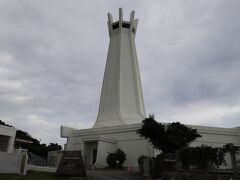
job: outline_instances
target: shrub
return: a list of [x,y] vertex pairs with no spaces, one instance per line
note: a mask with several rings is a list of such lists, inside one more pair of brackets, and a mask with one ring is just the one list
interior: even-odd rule
[[116,168],[117,166],[117,161],[119,161],[118,163],[118,167],[121,168],[122,168],[122,165],[126,159],[126,155],[122,150],[118,149],[117,150],[115,153],[109,153],[107,157],[107,160],[106,161],[109,167],[112,168]]
[[115,153],[109,153],[107,157],[107,160],[106,161],[109,167],[112,168],[116,168],[116,157]]
[[210,166],[214,166],[218,167],[220,165],[224,163],[224,152],[222,148],[209,146],[205,145],[203,145],[199,147],[190,147],[183,149],[180,153],[180,158],[182,162],[184,168],[186,169],[192,166],[192,167],[196,167],[201,169],[206,171],[204,172],[208,172],[207,171]]

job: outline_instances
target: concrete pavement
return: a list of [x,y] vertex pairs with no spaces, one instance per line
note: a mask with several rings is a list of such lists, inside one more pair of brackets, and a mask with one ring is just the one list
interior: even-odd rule
[[117,171],[103,171],[98,170],[94,171],[88,171],[87,175],[89,180],[146,180],[146,178],[142,176],[139,172],[131,172],[119,170]]

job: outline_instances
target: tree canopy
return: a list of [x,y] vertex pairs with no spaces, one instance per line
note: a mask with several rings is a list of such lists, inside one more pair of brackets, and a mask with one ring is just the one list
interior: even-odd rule
[[8,124],[7,124],[1,120],[0,121],[0,125],[6,126],[9,127],[14,127],[12,126]]
[[217,147],[215,147],[204,145],[197,147],[188,147],[184,149],[182,149],[180,153],[181,161],[182,162],[185,169],[189,168],[190,167],[194,167],[199,168],[206,171],[207,172],[208,167],[212,166],[216,166],[217,167],[222,164],[224,163],[224,152],[223,148]]
[[144,120],[143,120],[141,129],[138,129],[137,132],[140,136],[145,138],[149,140],[149,141],[153,146],[155,148],[162,151],[164,153],[175,153],[175,151],[180,149],[181,148],[188,147],[190,143],[194,141],[197,138],[202,136],[196,132],[198,131],[196,130],[186,126],[178,122],[170,123],[166,125],[159,123],[155,120],[153,115],[150,115],[149,117]]
[[[62,146],[56,143],[50,143],[49,145],[43,144],[41,144],[39,140],[35,138],[32,137],[29,133],[18,129],[16,132],[16,138],[26,140],[31,141],[34,143],[29,143],[15,144],[15,148],[19,148],[20,147],[24,149],[28,149],[28,151],[40,156],[46,159],[49,151],[62,150]],[[0,125],[8,126],[9,127],[14,127],[10,125],[0,120]]]

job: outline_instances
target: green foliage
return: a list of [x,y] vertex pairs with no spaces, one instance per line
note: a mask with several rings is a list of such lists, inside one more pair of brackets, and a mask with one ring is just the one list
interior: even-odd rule
[[224,153],[223,149],[219,147],[215,147],[204,145],[203,145],[199,147],[188,147],[180,151],[180,158],[184,168],[187,169],[190,167],[195,167],[199,168],[203,170],[207,170],[209,166],[215,166],[217,167],[225,162],[224,157]]
[[109,167],[112,168],[116,168],[116,158],[115,153],[109,153],[107,157],[107,160],[106,161]]
[[60,145],[56,143],[50,143],[47,147],[47,151],[51,151],[62,150],[62,149],[61,145]]
[[193,129],[186,126],[178,122],[172,123],[170,123],[166,125],[156,122],[153,115],[148,116],[150,117],[143,120],[143,124],[141,128],[137,130],[137,133],[142,137],[143,137],[150,140],[149,141],[153,146],[155,148],[162,151],[164,153],[175,153],[175,151],[180,149],[181,148],[188,147],[190,143],[196,139],[197,138],[202,136],[198,134],[196,129]]
[[0,125],[1,125],[9,127],[14,127],[12,126],[7,124],[1,120],[0,121]]
[[27,140],[32,141],[35,139],[30,136],[32,135],[30,135],[26,132],[21,130],[17,130],[16,133],[16,138]]
[[45,159],[46,159],[49,151],[62,150],[62,149],[61,145],[60,145],[56,143],[50,143],[49,145],[43,144],[40,143],[37,139],[33,139],[33,143],[31,144],[26,144],[28,143],[22,144],[21,143],[21,148],[26,149],[28,149],[28,151],[40,156],[41,157]]
[[28,151],[40,156],[41,157],[45,159],[47,158],[48,151],[60,150],[62,149],[61,145],[59,145],[56,143],[50,143],[49,145],[43,144],[41,144],[39,140],[36,139],[31,137],[28,133],[20,130],[17,130],[16,134],[16,138],[32,141],[32,143],[30,143],[16,144],[15,147],[18,148],[20,147],[24,149],[28,149]]
[[232,153],[236,154],[240,153],[240,147],[238,146],[234,146],[234,144],[230,143],[227,144],[223,146],[223,151],[226,152],[234,152]]
[[122,166],[122,165],[126,159],[126,155],[122,150],[118,149],[117,150],[115,153],[109,153],[107,157],[107,160],[106,161],[109,167],[112,168],[116,168],[117,166],[117,160],[118,162],[118,167],[121,168]]
[[[43,144],[40,143],[40,141],[34,138],[27,132],[21,130],[17,130],[16,133],[16,138],[26,140],[34,142],[30,144],[29,143],[15,144],[15,147],[18,148],[20,147],[24,149],[28,149],[28,151],[40,156],[46,159],[47,157],[48,151],[62,150],[62,146],[56,143],[50,143],[49,145]],[[9,125],[4,122],[0,120],[0,125],[8,126],[9,127],[14,127],[10,125]]]

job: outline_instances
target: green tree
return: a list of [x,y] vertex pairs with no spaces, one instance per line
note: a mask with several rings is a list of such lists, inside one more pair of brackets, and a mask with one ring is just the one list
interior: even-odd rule
[[153,146],[155,148],[162,151],[163,154],[168,153],[174,153],[178,150],[185,147],[188,147],[190,143],[194,141],[197,138],[202,136],[198,134],[196,129],[193,129],[182,124],[178,122],[170,123],[166,125],[156,122],[153,115],[150,115],[149,117],[144,120],[141,129],[138,129],[137,132],[140,136],[145,138],[149,140],[149,141]]
[[224,152],[223,148],[218,147],[214,147],[205,145],[203,145],[199,147],[188,147],[180,151],[180,158],[184,168],[187,169],[190,167],[195,167],[201,169],[206,173],[208,172],[208,168],[211,167],[217,167],[225,162],[224,157]]
[[32,135],[30,135],[26,132],[21,130],[17,130],[16,133],[16,138],[27,140],[32,141],[35,139],[30,136]]
[[[122,166],[122,165],[126,159],[126,154],[120,149],[116,149],[118,150],[114,153],[109,153],[107,157],[107,160],[106,161],[108,165],[110,168],[114,168],[118,167],[121,168]],[[117,164],[118,162],[118,166]]]
[[0,121],[0,125],[11,127],[14,127],[12,126],[7,124],[1,120]]
[[[16,138],[25,140],[32,141],[32,143],[26,143],[15,145],[16,148],[18,148],[20,147],[24,149],[28,149],[28,151],[40,156],[46,159],[49,151],[62,150],[62,146],[56,143],[50,143],[49,145],[43,144],[41,144],[39,140],[34,138],[27,132],[21,130],[17,130],[16,133]],[[0,120],[0,125],[8,126],[9,127],[14,127],[10,125],[9,125],[4,122]]]
[[60,145],[56,143],[50,143],[47,147],[47,151],[51,151],[62,150],[62,149],[61,145]]

